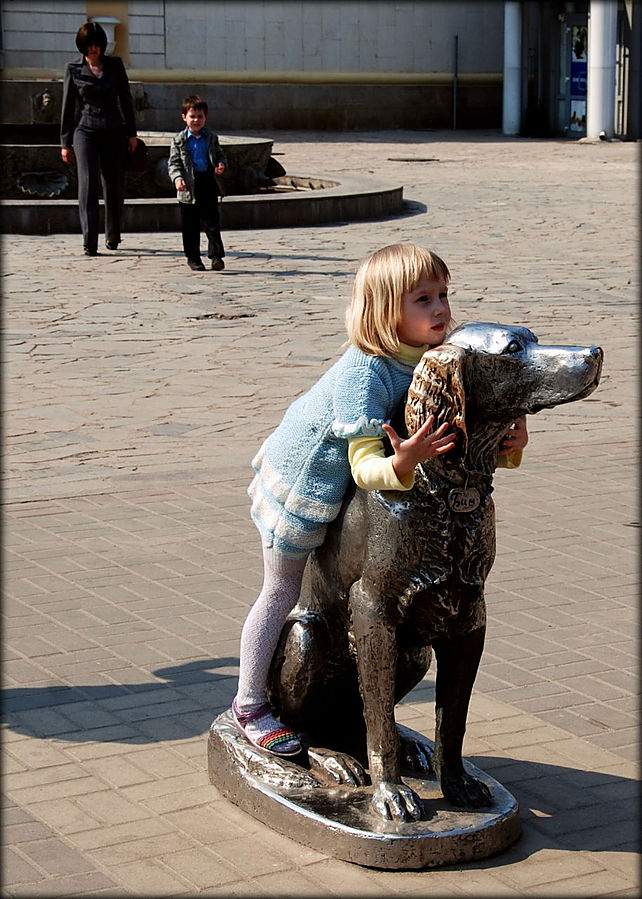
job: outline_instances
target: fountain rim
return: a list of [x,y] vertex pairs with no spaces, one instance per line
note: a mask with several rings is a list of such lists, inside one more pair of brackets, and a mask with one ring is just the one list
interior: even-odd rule
[[[400,216],[404,214],[403,185],[390,185],[363,175],[333,176],[320,174],[308,177],[312,180],[326,180],[337,186],[320,189],[258,194],[232,195],[221,200],[222,228],[228,231],[285,227],[305,227],[336,224]],[[45,199],[41,200],[3,200],[3,214],[0,218],[0,234],[19,234],[78,233],[78,200]],[[180,231],[178,203],[175,198],[127,198],[123,212],[124,230],[134,232]],[[102,218],[103,203],[99,210]],[[288,177],[303,178],[294,174]]]

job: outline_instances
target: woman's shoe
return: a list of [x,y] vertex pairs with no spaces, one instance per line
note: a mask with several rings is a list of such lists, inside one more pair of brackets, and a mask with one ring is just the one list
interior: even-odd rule
[[106,241],[105,243],[106,249],[111,250],[117,250],[120,241]]
[[98,254],[97,250],[90,250],[87,246],[83,247],[83,254],[86,256],[97,256]]
[[[251,744],[279,756],[294,756],[299,754],[303,748],[297,735],[274,719],[271,713],[270,703],[266,703],[252,712],[244,714],[239,711],[235,700],[232,701],[232,709],[235,725]],[[247,725],[254,724],[256,727],[261,719],[265,719],[263,726],[257,733],[252,733],[253,727],[248,734]]]

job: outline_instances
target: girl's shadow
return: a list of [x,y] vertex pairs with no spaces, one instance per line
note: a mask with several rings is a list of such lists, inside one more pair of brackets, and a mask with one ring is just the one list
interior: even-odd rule
[[35,738],[85,742],[120,742],[138,744],[190,738],[206,732],[214,717],[230,705],[236,691],[238,659],[225,657],[199,661],[155,670],[152,675],[162,680],[131,684],[11,688],[3,691],[3,721],[10,730]]

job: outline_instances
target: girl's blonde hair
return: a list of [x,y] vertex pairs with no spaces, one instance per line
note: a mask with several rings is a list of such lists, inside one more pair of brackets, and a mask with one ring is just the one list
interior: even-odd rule
[[447,284],[450,280],[450,272],[445,262],[433,252],[413,244],[394,244],[378,250],[360,265],[355,278],[351,302],[346,313],[346,324],[350,342],[369,355],[386,356],[397,355],[399,348],[397,329],[401,316],[402,294],[412,291],[424,274],[430,280],[443,279]]

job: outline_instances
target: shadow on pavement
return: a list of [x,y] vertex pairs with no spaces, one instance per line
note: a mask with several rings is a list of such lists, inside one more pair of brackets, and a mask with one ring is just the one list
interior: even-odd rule
[[[3,693],[3,716],[6,728],[32,738],[72,742],[113,742],[137,745],[192,738],[205,734],[216,715],[230,706],[236,691],[238,657],[223,657],[156,669],[153,675],[166,681],[127,684],[12,688]],[[637,852],[639,848],[637,817],[639,810],[638,786],[634,780],[620,776],[506,757],[470,757],[471,762],[500,781],[518,799],[524,834],[519,842],[501,855],[501,865],[517,862],[544,848],[564,845],[575,850]],[[473,865],[479,869],[498,862],[488,860]]]
[[214,717],[230,705],[236,691],[237,673],[213,673],[211,669],[238,668],[238,657],[223,657],[157,669],[153,674],[167,682],[154,681],[138,683],[14,688],[4,690],[2,696],[4,726],[17,733],[36,738],[72,742],[117,742],[139,744],[191,738],[207,731]]
[[520,759],[476,756],[468,758],[472,763],[495,778],[514,795],[519,803],[523,834],[520,840],[498,857],[474,864],[476,868],[492,867],[498,864],[513,864],[521,861],[543,849],[549,848],[599,852],[612,851],[638,853],[640,848],[639,825],[639,794],[637,782],[630,778]]

